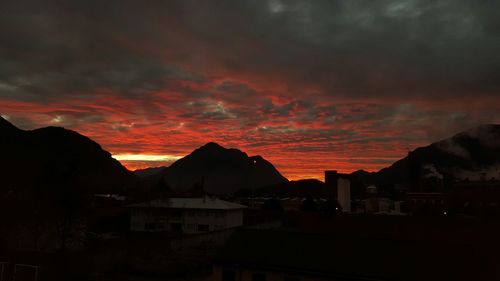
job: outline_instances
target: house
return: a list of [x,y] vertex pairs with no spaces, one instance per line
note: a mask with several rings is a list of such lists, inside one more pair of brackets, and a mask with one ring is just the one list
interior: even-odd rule
[[500,217],[500,181],[493,180],[473,181],[462,181],[452,183],[450,190],[446,192],[410,192],[406,194],[409,203],[410,213],[414,215],[459,215],[477,217]]
[[465,181],[454,183],[451,190],[448,194],[450,212],[467,216],[482,217],[500,217],[500,181],[494,180],[490,180],[488,181]]
[[178,198],[158,199],[148,202],[136,204],[128,206],[131,212],[131,230],[138,232],[158,232],[169,231],[183,233],[201,233],[237,227],[243,225],[243,209],[247,208],[246,206],[214,198],[206,197],[200,198]]
[[407,194],[409,205],[409,210],[412,215],[447,215],[448,203],[448,194],[441,192],[408,192]]

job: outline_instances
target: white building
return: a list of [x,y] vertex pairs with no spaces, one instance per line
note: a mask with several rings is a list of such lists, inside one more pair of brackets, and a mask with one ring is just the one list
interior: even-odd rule
[[351,176],[347,174],[339,173],[335,170],[326,170],[325,173],[325,183],[328,187],[333,189],[337,194],[337,201],[341,207],[343,212],[350,213],[351,211],[351,199],[350,180]]
[[148,202],[130,205],[131,213],[131,231],[138,231],[153,232],[170,231],[185,233],[200,233],[236,227],[243,225],[243,209],[247,208],[246,206],[214,198],[205,197],[201,198],[179,198],[159,199]]
[[350,180],[345,178],[338,178],[337,187],[337,198],[338,202],[342,208],[342,211],[345,212],[350,213],[351,211],[351,197],[350,184]]

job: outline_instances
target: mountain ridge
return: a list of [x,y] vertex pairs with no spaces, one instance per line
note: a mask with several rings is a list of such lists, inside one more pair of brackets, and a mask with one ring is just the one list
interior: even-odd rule
[[121,193],[130,188],[136,183],[137,177],[129,171],[115,159],[96,142],[87,137],[82,135],[77,132],[60,127],[51,126],[32,130],[21,130],[0,116],[0,129],[2,133],[0,140],[0,152],[3,158],[0,164],[0,173],[8,190],[12,191],[43,186],[66,185],[79,186],[86,192],[114,192]]
[[407,156],[396,161],[388,167],[385,167],[376,172],[368,172],[361,170],[353,172],[352,175],[359,177],[365,182],[380,185],[397,184],[401,184],[409,186],[413,185],[418,185],[420,181],[425,181],[428,179],[435,178],[439,180],[447,179],[452,181],[457,180],[463,180],[486,173],[487,177],[500,177],[500,124],[484,124],[455,134],[452,136],[432,143],[426,146],[419,147],[409,152]]
[[288,181],[271,163],[259,155],[251,156],[241,150],[233,148],[226,148],[214,142],[209,142],[168,166],[160,170],[160,177],[165,179],[168,185],[173,189],[189,189],[195,186],[202,186],[205,191],[209,193],[219,194],[232,193],[242,188],[257,187],[261,187]]
[[[126,169],[96,142],[74,131],[52,126],[30,130],[19,129],[4,118],[0,116],[0,151],[5,158],[0,165],[0,170],[9,185],[19,185],[27,182],[32,185],[45,183],[66,173],[82,184],[103,191],[120,191],[119,185],[130,186],[130,182],[136,182],[137,178],[134,174],[144,177],[160,177],[173,189],[187,189],[202,185],[206,192],[217,194],[233,193],[239,189],[264,187],[288,182],[271,163],[259,155],[251,156],[237,148],[226,148],[215,142],[209,142],[195,149],[189,154],[166,167],[159,167],[131,172]],[[415,179],[429,178],[464,179],[473,175],[484,174],[488,176],[500,177],[500,124],[483,124],[449,137],[415,149],[405,157],[376,172],[356,171],[351,174],[366,183],[379,185],[400,184],[410,186]],[[26,177],[22,172],[29,172],[31,177]],[[114,175],[108,180],[107,172]],[[33,182],[29,182],[29,178],[34,178]]]

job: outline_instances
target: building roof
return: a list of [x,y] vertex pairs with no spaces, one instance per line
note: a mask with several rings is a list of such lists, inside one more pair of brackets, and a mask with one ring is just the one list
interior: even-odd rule
[[339,280],[472,280],[484,280],[477,277],[478,267],[471,262],[477,260],[465,245],[449,245],[427,241],[403,241],[384,239],[357,239],[341,238],[329,235],[270,230],[238,230],[231,236],[214,260],[216,264],[222,265],[299,274],[333,277]]
[[247,206],[238,204],[231,202],[215,198],[205,197],[199,198],[177,198],[157,199],[152,201],[129,205],[129,207],[134,208],[160,208],[183,209],[199,209],[222,210],[231,210],[242,209],[247,208]]

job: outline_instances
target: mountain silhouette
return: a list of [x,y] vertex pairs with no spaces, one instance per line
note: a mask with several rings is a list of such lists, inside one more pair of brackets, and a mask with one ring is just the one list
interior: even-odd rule
[[19,129],[0,116],[0,154],[3,158],[0,162],[0,176],[2,180],[2,187],[0,193],[10,193],[29,192],[29,190],[47,188],[46,193],[53,186],[66,186],[77,187],[86,192],[91,193],[123,192],[129,188],[133,187],[136,182],[137,178],[116,160],[112,158],[110,153],[102,149],[100,145],[88,138],[73,131],[58,127],[48,127],[27,131]]
[[142,178],[145,178],[157,175],[167,168],[165,167],[167,166],[162,166],[158,167],[150,167],[142,169],[138,169],[133,171],[134,174]]
[[260,156],[253,156],[249,157],[246,153],[234,148],[227,149],[214,142],[210,142],[195,150],[190,154],[178,160],[168,167],[160,171],[160,176],[163,177],[168,184],[173,190],[188,189],[198,186],[202,186],[204,191],[213,194],[219,194],[232,193],[242,188],[257,188],[289,181],[280,174],[272,164]]
[[332,188],[328,186],[323,182],[319,180],[315,179],[303,179],[299,180],[293,180],[269,186],[264,187],[256,190],[240,190],[238,193],[239,196],[244,197],[252,196],[269,197],[274,197],[274,196],[283,198],[286,197],[297,197],[304,198],[308,197],[315,198],[333,198],[335,195]]
[[436,142],[424,147],[417,148],[402,159],[397,161],[390,166],[379,171],[370,173],[360,170],[352,174],[366,182],[384,185],[387,184],[406,184],[412,188],[420,181],[434,178],[438,180],[462,180],[466,178],[477,179],[481,176],[488,179],[494,177],[498,179],[500,170],[500,125],[489,124],[480,126],[457,134],[452,137]]
[[19,133],[21,130],[16,127],[12,124],[2,117],[0,115],[0,133],[1,133],[0,137],[7,137],[7,134],[12,134]]

